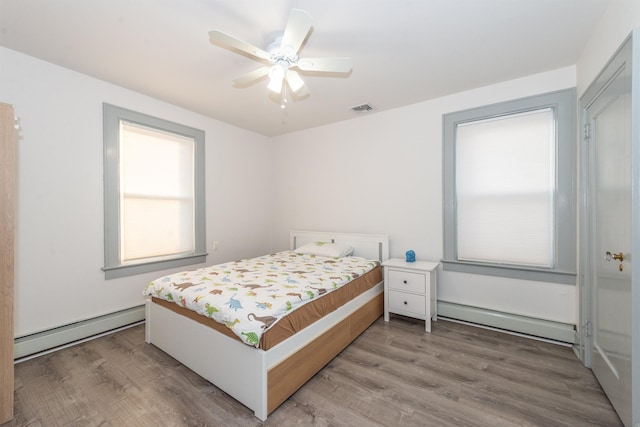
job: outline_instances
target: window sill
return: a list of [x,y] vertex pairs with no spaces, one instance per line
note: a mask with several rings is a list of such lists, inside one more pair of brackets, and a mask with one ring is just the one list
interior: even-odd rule
[[522,267],[502,265],[492,265],[469,262],[442,260],[443,270],[466,273],[526,280],[556,283],[576,286],[576,273],[553,270],[548,270]]
[[103,267],[102,269],[105,273],[105,279],[107,280],[162,270],[185,266],[203,263],[206,262],[207,253],[195,254],[178,258],[166,259],[155,261],[145,262],[137,264],[113,266],[109,267]]

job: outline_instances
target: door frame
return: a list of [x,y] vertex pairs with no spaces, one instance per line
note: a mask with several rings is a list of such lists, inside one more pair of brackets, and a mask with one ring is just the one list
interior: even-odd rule
[[632,179],[631,194],[632,203],[631,248],[632,255],[630,260],[632,271],[631,281],[632,297],[632,396],[632,427],[640,427],[640,29],[636,29],[628,36],[603,69],[584,92],[579,101],[581,122],[579,127],[581,136],[578,144],[580,171],[579,176],[579,211],[578,215],[579,233],[578,278],[579,314],[575,351],[579,358],[587,367],[591,367],[591,345],[590,326],[592,319],[592,289],[594,283],[590,249],[594,243],[590,237],[593,225],[592,210],[593,173],[595,165],[595,159],[589,136],[590,131],[587,126],[587,108],[606,86],[611,76],[617,68],[615,62],[617,54],[627,43],[631,43],[632,56],[631,145],[631,175]]

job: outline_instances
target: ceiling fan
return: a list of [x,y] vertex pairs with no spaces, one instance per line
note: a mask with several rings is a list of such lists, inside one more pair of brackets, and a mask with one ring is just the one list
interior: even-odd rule
[[268,89],[282,96],[282,109],[285,105],[287,85],[294,94],[303,94],[304,81],[296,70],[326,73],[348,73],[352,67],[351,58],[345,57],[310,58],[299,58],[298,53],[312,26],[313,18],[306,12],[299,9],[292,9],[290,13],[286,27],[282,36],[278,37],[264,50],[218,30],[213,30],[209,32],[211,42],[227,48],[243,52],[262,62],[269,64],[234,79],[233,84],[240,86],[245,86],[252,83],[265,76],[269,76]]

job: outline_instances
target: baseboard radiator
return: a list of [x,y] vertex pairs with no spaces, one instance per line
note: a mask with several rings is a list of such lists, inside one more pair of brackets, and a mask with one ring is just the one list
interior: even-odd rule
[[575,344],[575,330],[574,325],[544,320],[486,309],[441,301],[438,301],[437,306],[438,317],[448,318],[490,327],[503,330],[532,336],[570,344]]
[[[16,338],[14,342],[14,359],[16,360],[61,347],[118,329],[136,324],[145,321],[145,307],[142,305],[128,309],[40,332]],[[571,344],[575,344],[575,330],[573,325],[511,314],[475,307],[441,301],[437,301],[438,316],[514,332]]]
[[15,338],[14,343],[14,359],[18,360],[29,356],[72,344],[105,333],[142,322],[145,318],[145,309],[144,304],[136,307],[131,308],[62,326],[32,334]]

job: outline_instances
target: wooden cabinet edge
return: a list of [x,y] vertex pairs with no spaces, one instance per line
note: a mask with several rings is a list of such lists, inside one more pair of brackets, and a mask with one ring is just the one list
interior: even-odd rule
[[2,171],[2,186],[0,190],[0,258],[0,317],[3,326],[0,330],[0,424],[13,420],[14,392],[14,362],[13,358],[14,340],[13,299],[15,219],[15,180],[16,142],[15,115],[13,106],[0,102],[0,171]]

